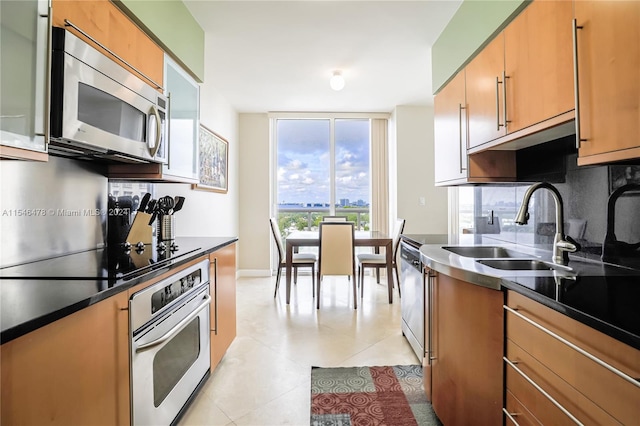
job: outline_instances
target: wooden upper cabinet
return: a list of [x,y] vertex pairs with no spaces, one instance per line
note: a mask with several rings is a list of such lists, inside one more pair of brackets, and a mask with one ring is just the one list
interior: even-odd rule
[[514,132],[545,120],[573,110],[575,105],[572,54],[572,1],[544,1],[538,0],[533,2],[504,29],[506,85],[507,125],[507,133]]
[[[103,54],[125,68],[133,72],[153,87],[162,92],[164,59],[164,51],[109,0],[52,0],[53,16],[52,25],[65,28],[96,47]],[[86,38],[72,27],[65,24],[66,19],[125,61],[129,66],[116,58]]]
[[469,149],[505,135],[504,118],[503,76],[504,70],[504,36],[502,32],[484,48],[466,67],[466,93],[469,135],[468,139]]
[[467,171],[466,112],[465,89],[465,73],[463,69],[435,96],[434,103],[435,159],[435,183],[447,183],[454,180],[466,178]]
[[640,158],[640,1],[575,1],[575,17],[578,29],[576,30],[579,98],[580,143],[578,165],[584,165]]

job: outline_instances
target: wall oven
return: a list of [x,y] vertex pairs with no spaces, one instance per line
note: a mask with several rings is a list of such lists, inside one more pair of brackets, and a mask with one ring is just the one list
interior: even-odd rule
[[119,65],[84,41],[65,29],[54,27],[52,31],[51,86],[51,112],[49,152],[70,157],[107,159],[122,162],[155,162],[166,163],[168,150],[166,146],[168,101],[166,97],[134,74]]
[[182,271],[171,277],[133,294],[129,302],[131,343],[130,351],[131,359],[132,417],[134,425],[167,425],[176,422],[210,374],[210,323],[209,260],[205,260]]

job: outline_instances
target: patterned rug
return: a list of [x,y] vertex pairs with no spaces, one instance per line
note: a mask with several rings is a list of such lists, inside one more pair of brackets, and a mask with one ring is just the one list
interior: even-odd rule
[[374,425],[399,426],[419,425],[432,426],[441,425],[425,395],[423,388],[422,369],[420,365],[337,368],[324,368],[312,367],[311,376],[311,426],[345,426],[349,425],[368,426]]

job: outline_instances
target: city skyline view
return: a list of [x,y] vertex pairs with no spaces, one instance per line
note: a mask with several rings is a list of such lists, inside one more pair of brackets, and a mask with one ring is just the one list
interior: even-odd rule
[[[278,195],[277,204],[282,205],[308,204],[315,205],[320,204],[329,206],[331,202],[330,197],[330,135],[331,128],[329,119],[279,119],[277,123],[277,173]],[[336,190],[334,204],[340,205],[342,200],[368,205],[370,196],[370,179],[369,120],[335,119],[335,182]]]

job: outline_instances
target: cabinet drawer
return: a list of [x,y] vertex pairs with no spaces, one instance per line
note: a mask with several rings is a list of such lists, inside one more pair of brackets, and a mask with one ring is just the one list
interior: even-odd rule
[[[507,311],[506,322],[506,337],[538,362],[623,424],[636,424],[640,418],[640,387],[626,380],[578,351],[514,314]],[[514,292],[508,291],[508,306],[535,323],[565,339],[607,364],[634,378],[640,377],[640,351],[626,345],[566,316]]]
[[528,426],[540,426],[541,424],[529,410],[507,389],[505,397],[505,409],[514,421],[512,421],[505,413],[505,420],[504,424],[507,426],[513,425]]
[[[575,417],[585,424],[613,425],[620,424],[614,418],[572,386],[509,339],[506,340],[506,358],[515,364],[518,369],[532,380]],[[507,374],[507,388],[544,424],[574,424],[572,420],[558,408],[544,395],[519,374],[513,367],[507,364],[506,368]]]

